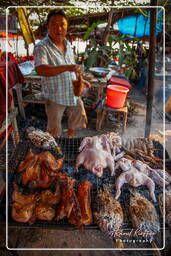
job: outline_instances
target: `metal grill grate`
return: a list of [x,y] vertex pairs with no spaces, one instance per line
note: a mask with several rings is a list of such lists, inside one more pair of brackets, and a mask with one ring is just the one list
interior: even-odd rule
[[[64,154],[65,158],[65,162],[62,172],[66,172],[70,176],[76,178],[78,184],[85,180],[89,180],[93,184],[92,195],[92,210],[95,211],[99,206],[96,199],[97,194],[99,190],[107,186],[111,191],[115,195],[114,185],[116,177],[109,177],[109,170],[105,168],[104,173],[102,178],[99,178],[90,172],[89,172],[83,167],[79,168],[79,172],[75,174],[75,160],[78,153],[78,148],[83,138],[58,138],[57,141],[61,148]],[[11,199],[12,189],[12,181],[18,182],[23,190],[23,193],[31,193],[35,190],[27,189],[26,187],[22,186],[16,173],[17,168],[19,164],[25,157],[30,147],[33,153],[37,153],[42,152],[42,149],[39,149],[31,144],[28,140],[24,140],[17,145],[16,149],[12,155],[9,162],[8,166],[9,176],[9,206],[12,201]],[[128,212],[129,199],[130,197],[129,185],[125,184],[122,188],[122,192],[119,200],[122,206],[124,213],[124,230],[131,230],[132,228]],[[43,221],[37,221],[29,227],[33,228],[40,227],[47,228],[70,229],[77,229],[68,223],[66,219],[64,219],[58,222],[54,221],[49,222]],[[139,186],[136,190],[145,197],[150,200],[149,191],[143,186]],[[23,226],[28,228],[29,226],[28,224],[14,222],[9,215],[9,225],[14,226]],[[160,214],[159,207],[158,203],[154,203],[155,206],[160,217],[161,227],[161,235],[162,233],[163,226],[162,223],[162,217]],[[155,192],[157,199],[162,190],[162,189],[157,187]],[[93,224],[85,228],[98,228],[96,224]],[[3,211],[1,207],[1,214],[3,214]],[[51,153],[55,154],[52,149]],[[161,240],[159,244],[162,244]]]

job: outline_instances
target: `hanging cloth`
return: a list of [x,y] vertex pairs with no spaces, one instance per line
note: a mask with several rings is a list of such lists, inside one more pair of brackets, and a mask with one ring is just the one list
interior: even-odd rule
[[18,8],[17,10],[18,14],[18,18],[20,26],[24,40],[27,46],[28,45],[32,43],[35,43],[35,40],[33,32],[30,26],[29,20],[28,20],[27,16],[27,12],[26,8]]

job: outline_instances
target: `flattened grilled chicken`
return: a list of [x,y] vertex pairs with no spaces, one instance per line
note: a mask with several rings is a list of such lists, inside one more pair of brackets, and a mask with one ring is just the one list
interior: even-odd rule
[[46,152],[42,152],[38,155],[40,163],[45,166],[48,170],[55,172],[59,171],[63,166],[64,158],[61,158],[57,160],[49,151],[44,151]]
[[39,195],[39,201],[41,201],[41,203],[52,205],[58,204],[61,198],[61,191],[59,186],[56,186],[55,192],[54,193],[50,190],[45,190],[41,191],[41,193]]
[[[165,191],[165,220],[171,230],[171,188],[166,190]],[[159,196],[159,202],[160,210],[163,217],[164,214],[163,203],[164,197],[163,199],[163,194],[162,192]]]
[[115,185],[117,192],[116,190],[116,194],[115,199],[118,199],[121,193],[121,189],[124,183],[127,183],[134,187],[139,187],[137,186],[143,185],[147,186],[149,190],[151,198],[156,202],[156,199],[154,191],[155,191],[155,185],[153,181],[153,180],[143,173],[139,172],[137,169],[132,166],[130,170],[123,173],[116,179]]
[[92,183],[87,180],[85,181],[83,181],[80,185],[79,183],[77,194],[78,200],[81,208],[82,222],[83,225],[90,225],[92,223],[92,219],[91,202],[91,191]]
[[20,190],[16,184],[14,184],[14,190],[12,196],[14,203],[12,203],[12,210],[11,214],[13,219],[18,222],[22,222],[26,223],[27,222],[32,223],[34,220],[33,216],[34,210],[36,206],[36,198],[37,194],[31,195],[24,195],[18,191]]
[[49,190],[45,190],[40,193],[41,194],[37,193],[28,195],[23,195],[23,194],[19,192],[19,188],[15,183],[14,186],[14,190],[12,196],[12,198],[14,202],[12,205],[12,217],[15,221],[20,222],[28,222],[31,224],[37,219],[50,221],[54,218],[55,214],[55,208],[54,210],[55,205],[59,203],[61,196],[61,192],[58,185],[56,188],[54,194],[53,192]]
[[121,229],[123,222],[124,217],[122,208],[120,204],[108,190],[106,190],[100,192],[97,197],[97,201],[100,206],[97,212],[94,212],[95,220],[101,230],[101,231],[106,232],[113,240],[115,237],[115,231]]
[[18,222],[25,222],[23,223],[29,222],[31,224],[34,222],[33,217],[32,219],[34,211],[36,204],[36,202],[31,203],[27,204],[22,204],[15,202],[12,205],[12,212],[11,214],[13,219]]
[[34,154],[30,152],[27,155],[24,161],[22,161],[19,167],[19,171],[23,171],[22,174],[22,182],[23,184],[28,186],[31,188],[47,188],[51,185],[54,180],[57,173],[62,167],[63,166],[64,158],[56,159],[50,152],[46,151],[39,154]]
[[55,216],[55,210],[51,205],[47,204],[39,203],[36,207],[34,211],[34,215],[36,219],[49,221],[53,221],[52,220]]
[[[156,210],[154,206],[150,201],[143,197],[138,193],[134,192],[130,198],[129,212],[130,214],[132,224],[134,228],[140,230],[144,232],[151,232],[154,234],[156,234],[160,229],[160,224],[158,216]],[[149,234],[150,239],[154,238],[152,237],[154,236]]]
[[29,151],[26,156],[25,158],[20,164],[17,171],[20,172],[28,168],[32,168],[30,167],[34,166],[38,159],[38,156],[34,154],[30,151]]

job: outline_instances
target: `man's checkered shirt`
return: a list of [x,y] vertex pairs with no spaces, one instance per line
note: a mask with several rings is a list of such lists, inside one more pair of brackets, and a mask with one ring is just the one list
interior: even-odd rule
[[[42,89],[44,98],[54,102],[58,104],[69,106],[77,105],[77,97],[74,96],[73,85],[72,81],[76,79],[76,77],[75,73],[71,72],[63,72],[63,73],[53,76],[46,77],[42,76]],[[46,38],[42,40],[36,45],[34,49],[34,53],[35,67],[43,65],[51,65],[55,66],[62,65],[66,65],[75,64],[74,56],[73,51],[70,44],[67,40],[65,41],[66,45],[66,50],[64,54],[60,51],[56,45],[52,43],[51,39],[47,36]]]

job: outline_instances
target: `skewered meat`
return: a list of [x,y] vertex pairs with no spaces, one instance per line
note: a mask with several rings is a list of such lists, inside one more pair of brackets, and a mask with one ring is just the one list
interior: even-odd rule
[[80,185],[79,183],[77,194],[78,200],[81,208],[82,222],[83,225],[90,225],[92,223],[92,219],[91,202],[91,191],[92,183],[86,180],[87,181],[83,181]]
[[160,210],[163,217],[165,213],[165,219],[165,220],[169,227],[171,228],[171,188],[170,188],[166,190],[165,191],[165,212],[164,211],[163,204],[164,198],[163,199],[163,194],[162,192],[159,196],[159,202]]
[[143,173],[139,172],[136,168],[133,167],[132,166],[130,170],[123,173],[116,179],[115,188],[116,186],[116,194],[115,199],[118,199],[121,193],[121,188],[125,182],[126,183],[127,183],[134,187],[137,187],[141,185],[145,185],[148,187],[150,194],[151,198],[156,202],[156,199],[154,191],[155,191],[155,185],[153,181],[153,180]]
[[161,186],[159,187],[163,187],[165,181],[166,186],[171,182],[171,177],[168,176],[170,175],[165,172],[165,179],[164,181],[164,177],[163,170],[159,169],[153,169],[146,164],[145,164],[141,161],[140,160],[136,160],[134,163],[134,167],[138,168],[137,169],[145,174],[151,178],[155,183],[155,184]]
[[108,190],[106,190],[100,192],[97,197],[97,201],[99,206],[99,208],[95,213],[94,211],[95,220],[101,230],[101,231],[106,232],[113,240],[116,236],[115,231],[121,229],[123,222],[124,217],[122,208],[119,202],[113,196]]
[[45,148],[45,149],[51,147],[49,148],[53,148],[58,154],[62,155],[62,152],[59,146],[52,135],[49,133],[48,132],[44,132],[38,129],[36,129],[33,127],[29,127],[27,130],[28,136],[31,141],[35,146]]
[[[156,210],[154,206],[150,201],[143,197],[138,193],[134,192],[130,198],[129,212],[130,214],[132,224],[135,229],[145,232],[151,232],[154,234],[156,234],[160,229],[160,225],[158,216]],[[149,238],[151,239],[153,238],[153,234],[149,234]]]

